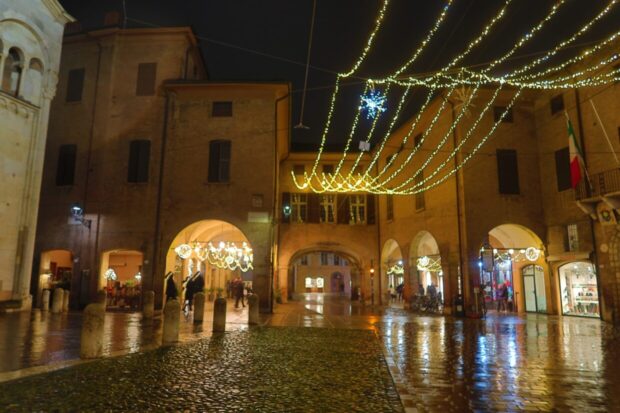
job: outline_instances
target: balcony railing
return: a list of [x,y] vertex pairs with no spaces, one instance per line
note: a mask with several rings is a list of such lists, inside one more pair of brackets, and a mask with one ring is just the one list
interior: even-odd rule
[[583,179],[579,184],[575,190],[575,196],[576,200],[580,200],[593,197],[603,196],[610,193],[616,192],[620,192],[620,168],[616,168],[614,169],[595,174],[590,174],[590,180],[591,188],[587,188],[590,186],[587,179]]

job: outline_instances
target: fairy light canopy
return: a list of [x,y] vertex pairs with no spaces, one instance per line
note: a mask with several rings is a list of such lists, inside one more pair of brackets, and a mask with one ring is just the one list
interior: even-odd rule
[[[429,73],[421,73],[418,69],[420,56],[440,48],[444,32],[451,29],[446,23],[458,0],[446,0],[426,34],[416,42],[403,41],[399,47],[409,49],[409,55],[388,73],[362,74],[360,69],[368,62],[378,58],[376,43],[389,16],[392,0],[382,0],[373,27],[358,57],[347,70],[337,74],[317,154],[312,168],[301,176],[290,175],[298,189],[316,192],[362,192],[400,195],[415,194],[429,190],[443,183],[468,163],[494,134],[524,93],[543,90],[560,91],[568,89],[606,85],[620,80],[620,68],[615,64],[619,61],[620,19],[614,18],[619,0],[611,0],[591,5],[591,11],[580,23],[565,29],[566,35],[540,53],[528,53],[536,41],[547,39],[571,4],[568,0],[557,0],[531,11],[537,20],[523,32],[511,35],[501,32],[502,25],[517,11],[519,2],[515,0],[505,0],[499,3],[488,21],[479,27],[472,38],[440,68]],[[362,78],[364,86],[354,113],[341,157],[331,174],[320,173],[319,166],[329,139],[332,125],[343,116],[336,110],[345,82]],[[404,108],[414,91],[426,96],[416,115],[404,122]],[[498,42],[506,42],[501,52],[481,64],[471,60],[485,47]],[[364,154],[350,153],[362,143],[375,146],[364,169],[357,167]],[[441,117],[453,109],[455,113],[448,131],[443,131],[437,126]],[[603,30],[608,32],[597,41],[578,47],[591,32]],[[456,146],[448,145],[457,126],[461,128],[462,137]],[[390,138],[398,128],[407,130],[394,142]],[[456,159],[457,154],[465,147],[468,151]],[[484,121],[491,114],[494,120],[491,124]],[[439,94],[444,98],[437,104]],[[345,168],[351,161],[354,167]],[[401,148],[394,153],[394,145]]]

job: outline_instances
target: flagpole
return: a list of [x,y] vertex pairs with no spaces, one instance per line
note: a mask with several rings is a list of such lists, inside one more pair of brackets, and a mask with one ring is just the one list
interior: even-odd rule
[[620,165],[620,160],[619,160],[615,150],[614,149],[609,137],[603,124],[601,120],[597,110],[593,102],[592,98],[590,98],[589,101],[591,105],[596,117],[605,137],[617,164]]

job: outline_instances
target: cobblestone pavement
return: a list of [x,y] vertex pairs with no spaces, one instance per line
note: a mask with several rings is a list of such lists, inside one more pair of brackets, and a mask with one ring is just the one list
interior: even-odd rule
[[284,327],[257,327],[242,331],[228,332],[182,345],[86,363],[42,375],[38,375],[0,384],[0,403],[3,412],[42,411],[119,411],[144,412],[148,411],[263,412],[402,412],[403,408],[388,370],[380,344],[371,331]]

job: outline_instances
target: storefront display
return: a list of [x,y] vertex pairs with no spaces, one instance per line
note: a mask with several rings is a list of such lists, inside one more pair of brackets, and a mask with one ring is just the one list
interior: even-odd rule
[[599,317],[599,310],[598,289],[597,280],[593,265],[588,262],[574,262],[560,267],[559,271],[562,306],[563,315],[571,315],[591,317]]

